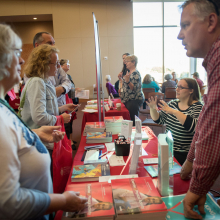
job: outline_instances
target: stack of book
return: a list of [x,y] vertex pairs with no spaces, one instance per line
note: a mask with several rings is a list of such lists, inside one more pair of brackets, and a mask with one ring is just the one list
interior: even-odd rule
[[121,125],[123,120],[124,120],[122,116],[112,116],[108,117],[105,117],[104,120],[106,128],[107,133],[108,132],[112,132],[112,134],[116,134],[121,133]]
[[127,179],[123,179],[119,181],[117,180],[112,180],[111,182],[112,184],[113,198],[115,206],[116,215],[117,215],[116,219],[137,219],[158,220],[162,220],[166,219],[167,209],[165,204],[159,194],[152,181],[150,177],[139,177],[141,178]]
[[112,196],[112,191],[111,186],[107,183],[91,183],[89,184],[79,184],[69,185],[66,190],[68,191],[72,191],[79,192],[81,198],[87,198],[88,200],[87,204],[88,206],[82,210],[78,212],[64,212],[63,215],[62,219],[68,220],[73,219],[92,219],[107,220],[111,219],[112,220],[114,219],[115,214]]
[[84,129],[83,136],[87,136],[87,133],[92,132],[104,132],[106,130],[105,125],[105,123],[103,122],[87,122]]
[[[89,100],[91,101],[87,101],[87,105],[92,105],[97,104],[97,100]],[[104,104],[107,104],[108,103],[108,99],[104,99]],[[101,99],[101,105],[103,103]]]
[[89,165],[77,165],[73,167],[72,175],[71,178],[71,182],[80,182],[95,181],[99,181],[99,177],[104,176],[110,176],[110,169],[109,164],[93,164]]
[[91,104],[89,105],[85,105],[85,109],[98,109],[97,104],[92,104],[94,105]]
[[110,132],[88,132],[86,138],[86,143],[101,143],[112,142],[112,133]]

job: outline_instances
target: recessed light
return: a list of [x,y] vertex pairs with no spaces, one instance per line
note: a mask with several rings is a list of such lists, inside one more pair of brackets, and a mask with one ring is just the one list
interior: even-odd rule
[[35,18],[32,19],[37,20],[36,16]]

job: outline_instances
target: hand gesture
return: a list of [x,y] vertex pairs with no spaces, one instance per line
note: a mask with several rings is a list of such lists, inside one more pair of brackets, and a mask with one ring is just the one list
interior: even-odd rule
[[186,218],[193,219],[203,219],[203,217],[197,213],[198,212],[193,211],[194,206],[197,205],[198,205],[198,209],[201,214],[205,214],[204,207],[206,200],[206,195],[204,195],[200,196],[193,193],[189,191],[188,191],[183,201],[184,211],[184,215]]
[[66,104],[65,107],[65,111],[69,111],[70,112],[74,110],[77,106],[77,105],[70,103],[68,104]]
[[146,101],[146,103],[149,107],[149,108],[153,109],[158,110],[157,105],[157,96],[153,97],[152,95],[149,99],[148,97],[148,101]]
[[161,100],[159,101],[162,102],[157,104],[161,107],[161,110],[168,114],[173,114],[174,110],[175,112],[176,110],[170,107],[169,106],[165,101]]
[[86,199],[88,198],[81,198],[80,199],[79,194],[80,193],[71,191],[67,191],[63,193],[64,198],[65,196],[66,203],[62,210],[68,212],[73,212],[83,210],[86,206],[88,204],[86,204],[88,200]]
[[123,75],[123,73],[121,71],[118,75],[119,81],[122,81]]
[[43,126],[37,129],[33,129],[33,130],[39,137],[43,142],[53,143],[54,142],[58,142],[63,139],[63,138],[65,134],[65,132],[57,131],[62,127],[60,126]]
[[130,76],[131,74],[127,71],[126,75],[123,77],[126,83],[128,83],[130,80]]
[[189,162],[186,158],[186,160],[183,165],[181,169],[180,175],[181,179],[186,180],[190,179],[191,177],[192,172],[193,168],[193,163]]
[[69,122],[71,118],[70,114],[64,113],[62,115],[64,122],[64,123],[68,123]]

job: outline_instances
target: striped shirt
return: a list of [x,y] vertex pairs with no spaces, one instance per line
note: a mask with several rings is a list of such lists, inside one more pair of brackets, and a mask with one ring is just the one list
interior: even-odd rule
[[166,124],[166,132],[171,131],[174,141],[174,151],[183,152],[188,152],[195,132],[195,129],[199,115],[203,106],[199,101],[191,105],[188,109],[184,110],[179,109],[178,102],[180,101],[176,100],[173,100],[168,103],[169,107],[170,107],[179,111],[186,115],[187,115],[184,125],[181,124],[178,119],[174,115],[165,113],[166,112],[162,111],[161,110],[159,119],[155,121],[156,123],[161,124]]
[[193,163],[193,168],[192,177],[189,190],[193,193],[199,195],[203,195],[207,193],[220,173],[220,110],[220,35],[219,37],[210,49],[204,60],[203,65],[207,71],[208,85],[208,94],[203,96],[204,102],[205,103],[198,121],[197,129],[196,130],[187,159],[188,160]]

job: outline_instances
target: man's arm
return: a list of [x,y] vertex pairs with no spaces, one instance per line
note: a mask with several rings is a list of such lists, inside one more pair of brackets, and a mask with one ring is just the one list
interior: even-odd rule
[[56,93],[57,97],[59,97],[63,94],[64,94],[68,93],[71,89],[71,82],[68,77],[64,70],[61,68],[59,68],[56,75],[54,77],[50,77],[50,80],[52,83],[56,88]]

